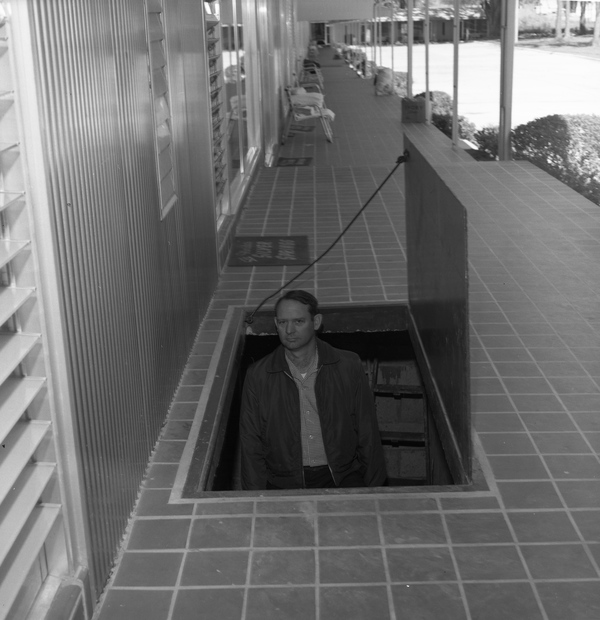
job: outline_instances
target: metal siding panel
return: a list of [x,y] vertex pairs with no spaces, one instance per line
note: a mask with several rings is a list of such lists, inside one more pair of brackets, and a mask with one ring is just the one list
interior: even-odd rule
[[[180,200],[161,222],[152,129],[154,122],[148,84],[148,57],[143,0],[121,1],[74,0],[58,3],[34,0],[37,28],[39,75],[47,136],[47,161],[54,206],[56,245],[60,258],[63,300],[76,411],[82,469],[85,482],[92,577],[97,593],[102,588],[138,493],[138,489],[203,314],[216,285],[216,244],[213,214],[199,208],[193,192],[193,171],[188,164],[179,171]],[[185,130],[194,121],[187,111],[180,43],[174,33],[169,49],[177,86],[174,107],[179,114],[175,134],[178,161],[195,161]],[[182,13],[174,1],[170,32],[177,33],[196,8],[186,0],[181,0]],[[196,47],[196,60],[202,60]]]

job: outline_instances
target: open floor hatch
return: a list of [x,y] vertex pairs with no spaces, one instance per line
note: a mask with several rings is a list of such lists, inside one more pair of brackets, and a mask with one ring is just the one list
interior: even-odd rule
[[[449,488],[458,485],[465,487],[465,480],[456,480],[446,455],[442,438],[449,430],[438,428],[445,416],[435,415],[438,396],[435,392],[435,384],[427,374],[427,367],[411,333],[408,308],[397,305],[322,308],[324,320],[319,337],[335,347],[353,351],[359,355],[374,396],[379,429],[388,472],[388,486],[376,488],[380,492],[441,488]],[[271,312],[257,313],[250,327],[243,323],[245,314],[241,308],[231,307],[220,338],[177,477],[174,493],[180,493],[180,500],[205,497],[220,497],[232,495],[284,495],[368,492],[374,489],[303,489],[283,491],[246,492],[241,490],[240,478],[239,413],[242,387],[246,370],[250,364],[268,354],[279,345]]]

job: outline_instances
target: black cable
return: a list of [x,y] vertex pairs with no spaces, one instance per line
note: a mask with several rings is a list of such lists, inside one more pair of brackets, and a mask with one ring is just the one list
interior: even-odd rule
[[246,317],[245,322],[251,325],[254,316],[267,301],[281,292],[323,258],[338,242],[379,192],[401,164],[406,162],[410,156],[406,149],[401,157],[399,156],[394,167],[352,219],[328,248],[318,257],[295,276],[273,293],[262,300],[258,306]]

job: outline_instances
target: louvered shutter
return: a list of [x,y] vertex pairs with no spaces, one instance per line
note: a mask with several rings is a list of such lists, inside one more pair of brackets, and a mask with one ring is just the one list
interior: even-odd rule
[[66,556],[62,527],[60,501],[53,490],[57,474],[53,429],[46,390],[43,334],[41,328],[36,266],[31,240],[31,207],[25,189],[25,173],[20,134],[12,31],[8,20],[4,18],[0,30],[0,101],[2,108],[0,121],[0,441],[0,620],[24,618],[49,575],[59,576]]
[[172,144],[171,115],[169,96],[169,88],[163,4],[162,0],[147,0],[150,71],[151,86],[154,106],[155,136],[157,158],[157,173],[160,191],[161,211],[161,217],[165,217],[168,212],[177,200],[174,155]]

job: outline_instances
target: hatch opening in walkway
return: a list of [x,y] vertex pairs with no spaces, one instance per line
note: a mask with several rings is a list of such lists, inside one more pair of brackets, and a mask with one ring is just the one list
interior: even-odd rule
[[[380,493],[403,489],[448,488],[457,485],[465,487],[465,481],[456,479],[448,462],[441,437],[448,429],[441,429],[432,412],[435,408],[436,395],[431,393],[431,386],[410,332],[407,307],[395,305],[322,308],[325,323],[319,337],[335,347],[355,351],[362,360],[364,370],[373,391],[380,434],[388,472],[388,486],[376,488]],[[319,494],[341,492],[370,492],[374,489],[341,489],[247,492],[241,491],[240,476],[239,415],[242,388],[246,370],[252,362],[262,358],[279,345],[271,312],[259,313],[250,327],[244,325],[242,309],[231,307],[226,333],[222,334],[220,355],[215,361],[202,419],[197,423],[197,432],[189,433],[193,446],[188,445],[182,463],[187,469],[180,499],[253,494]]]

